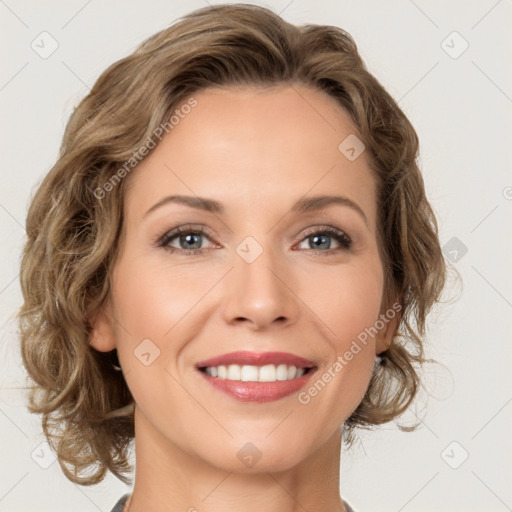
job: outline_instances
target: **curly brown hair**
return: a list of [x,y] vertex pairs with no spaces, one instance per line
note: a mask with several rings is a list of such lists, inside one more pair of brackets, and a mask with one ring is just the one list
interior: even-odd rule
[[426,198],[423,180],[417,164],[418,136],[402,110],[366,67],[351,36],[339,27],[316,25],[294,26],[266,8],[243,4],[213,6],[196,10],[144,41],[133,53],[108,67],[73,112],[66,127],[58,160],[42,181],[32,199],[26,219],[27,240],[22,255],[20,279],[24,302],[18,313],[23,364],[32,380],[28,411],[42,414],[42,428],[67,478],[84,486],[99,483],[109,470],[125,483],[130,483],[129,447],[134,438],[133,398],[121,373],[111,368],[117,361],[116,351],[101,353],[88,344],[92,320],[106,300],[111,288],[111,273],[116,257],[123,219],[123,193],[127,179],[121,180],[99,201],[98,193],[189,95],[211,86],[303,84],[325,92],[349,113],[365,144],[378,187],[378,239],[385,271],[384,298],[387,305],[398,298],[402,308],[399,326],[391,344],[374,371],[364,399],[344,424],[345,442],[353,442],[353,428],[382,424],[400,416],[412,402],[420,384],[418,367],[426,361],[424,350],[425,318],[443,290],[447,274],[434,213]]

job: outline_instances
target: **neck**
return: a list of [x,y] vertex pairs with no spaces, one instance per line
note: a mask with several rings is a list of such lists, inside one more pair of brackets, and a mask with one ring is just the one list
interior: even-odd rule
[[296,466],[285,471],[240,473],[233,471],[226,471],[209,464],[195,455],[184,451],[175,444],[164,438],[154,429],[136,406],[135,411],[135,444],[136,466],[134,489],[127,505],[128,512],[142,512],[146,510],[199,512],[207,507],[209,512],[259,512],[263,509],[267,512],[329,511],[346,512],[339,493],[339,476],[341,445],[341,430],[337,430],[325,444]]

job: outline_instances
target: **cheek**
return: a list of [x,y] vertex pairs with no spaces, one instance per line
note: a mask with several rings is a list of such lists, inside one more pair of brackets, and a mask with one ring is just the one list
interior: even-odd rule
[[205,272],[183,273],[180,268],[146,264],[143,258],[134,257],[121,260],[114,273],[114,298],[115,334],[118,347],[118,354],[127,383],[134,397],[139,404],[155,402],[155,386],[162,385],[162,378],[169,380],[169,386],[174,382],[169,372],[173,373],[176,361],[182,349],[201,327],[197,317],[198,303],[219,279],[205,268]]
[[175,327],[191,311],[197,303],[208,291],[214,282],[211,272],[204,271],[204,276],[197,272],[192,275],[188,272],[185,276],[178,268],[155,266],[135,259],[131,261],[127,259],[117,268],[114,295],[116,299],[116,309],[119,319],[118,331],[121,339],[134,346],[146,338],[152,339],[163,349],[175,332]]
[[375,258],[367,258],[351,265],[342,266],[335,272],[331,269],[322,276],[317,274],[315,279],[310,279],[304,290],[304,295],[313,306],[321,321],[330,328],[326,331],[337,354],[344,352],[354,339],[375,323],[378,318],[381,304],[383,279],[379,260]]
[[372,373],[375,354],[375,332],[374,327],[379,317],[383,283],[380,260],[373,258],[358,265],[347,266],[330,275],[329,284],[328,292],[310,285],[309,296],[318,298],[314,302],[317,311],[321,312],[321,319],[329,328],[322,331],[328,335],[330,346],[330,354],[325,366],[316,378],[321,381],[304,398],[303,403],[309,403],[310,399],[315,402],[315,407],[324,412],[326,416],[331,418],[333,429],[341,419],[346,418],[353,412],[364,396]]

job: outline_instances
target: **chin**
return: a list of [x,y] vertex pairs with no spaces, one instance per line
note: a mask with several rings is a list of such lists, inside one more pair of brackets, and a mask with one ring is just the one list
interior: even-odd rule
[[203,458],[210,464],[225,471],[246,474],[250,474],[266,472],[279,472],[288,470],[296,466],[308,457],[304,441],[286,445],[277,436],[275,440],[266,439],[250,441],[248,436],[243,439],[230,440],[228,444],[223,444],[222,450],[217,450],[213,453],[205,454]]

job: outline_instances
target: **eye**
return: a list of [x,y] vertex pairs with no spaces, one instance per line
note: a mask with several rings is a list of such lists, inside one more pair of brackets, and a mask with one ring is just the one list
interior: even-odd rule
[[[181,226],[166,233],[157,240],[157,245],[164,248],[172,253],[176,252],[185,255],[194,255],[199,254],[206,249],[200,246],[202,245],[201,240],[202,237],[209,237],[202,226],[196,229],[191,226]],[[174,247],[170,245],[175,239],[179,247]]]
[[[202,226],[195,228],[190,225],[184,225],[167,232],[156,240],[156,246],[164,248],[172,253],[178,253],[184,255],[198,255],[211,248],[206,248],[202,247],[202,238],[211,239]],[[311,247],[305,248],[321,255],[332,255],[333,252],[346,251],[351,248],[352,242],[349,236],[339,229],[328,226],[320,228],[315,228],[306,233],[300,243],[310,243]],[[331,248],[331,243],[329,239],[334,239],[341,246],[337,248]],[[177,243],[178,247],[171,245],[173,243]],[[320,251],[314,250],[318,248],[322,249]]]
[[[314,228],[314,230],[307,233],[305,237],[301,243],[309,243],[314,248],[321,248],[321,251],[312,251],[315,253],[319,253],[322,255],[330,255],[334,252],[340,251],[346,251],[351,248],[352,242],[349,236],[342,231],[332,227],[324,227],[322,228]],[[331,245],[330,238],[334,238],[342,247],[331,249]]]

